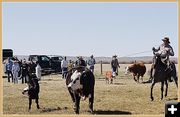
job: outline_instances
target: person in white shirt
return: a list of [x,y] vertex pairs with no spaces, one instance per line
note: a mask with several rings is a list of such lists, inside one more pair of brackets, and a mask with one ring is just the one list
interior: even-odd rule
[[36,62],[37,66],[36,67],[36,72],[35,73],[38,80],[41,80],[41,65],[40,67],[39,62]]
[[67,62],[66,57],[64,57],[64,58],[61,62],[62,76],[62,78],[66,78],[67,73],[68,69],[68,60]]

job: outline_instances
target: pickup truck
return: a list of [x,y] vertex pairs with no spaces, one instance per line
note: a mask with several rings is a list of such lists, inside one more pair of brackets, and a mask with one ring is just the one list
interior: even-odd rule
[[54,60],[46,55],[29,55],[28,61],[29,60],[30,61],[37,62],[38,60],[40,67],[41,65],[42,73],[50,74],[48,73],[54,73],[52,72],[57,73],[61,73],[61,60],[58,61],[58,62]]

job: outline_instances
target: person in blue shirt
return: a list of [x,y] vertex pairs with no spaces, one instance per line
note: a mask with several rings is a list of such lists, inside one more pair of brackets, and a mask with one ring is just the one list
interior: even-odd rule
[[90,58],[87,63],[89,67],[89,69],[92,70],[90,71],[94,73],[94,67],[96,63],[95,59],[94,58],[92,54],[90,57]]
[[10,82],[10,76],[12,79],[12,83],[13,81],[12,67],[13,63],[11,59],[9,57],[7,60],[6,66],[6,70],[8,77],[8,82]]

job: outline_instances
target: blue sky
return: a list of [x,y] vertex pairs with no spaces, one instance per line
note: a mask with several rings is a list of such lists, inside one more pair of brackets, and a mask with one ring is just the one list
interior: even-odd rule
[[134,56],[152,56],[151,48],[162,43],[161,39],[166,36],[169,37],[175,52],[176,57],[178,53],[178,29],[177,3],[3,3],[3,48],[11,48],[14,50],[14,54],[19,55],[39,54],[58,55],[78,56],[76,55],[89,56],[93,54],[96,56],[111,56],[116,54],[121,57],[135,53],[146,51],[150,51],[146,53],[133,55]]

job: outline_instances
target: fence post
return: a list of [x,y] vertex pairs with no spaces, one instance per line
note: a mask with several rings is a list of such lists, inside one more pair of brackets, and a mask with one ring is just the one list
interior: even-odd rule
[[100,62],[101,64],[100,63],[101,68],[101,76],[102,74],[102,61]]

